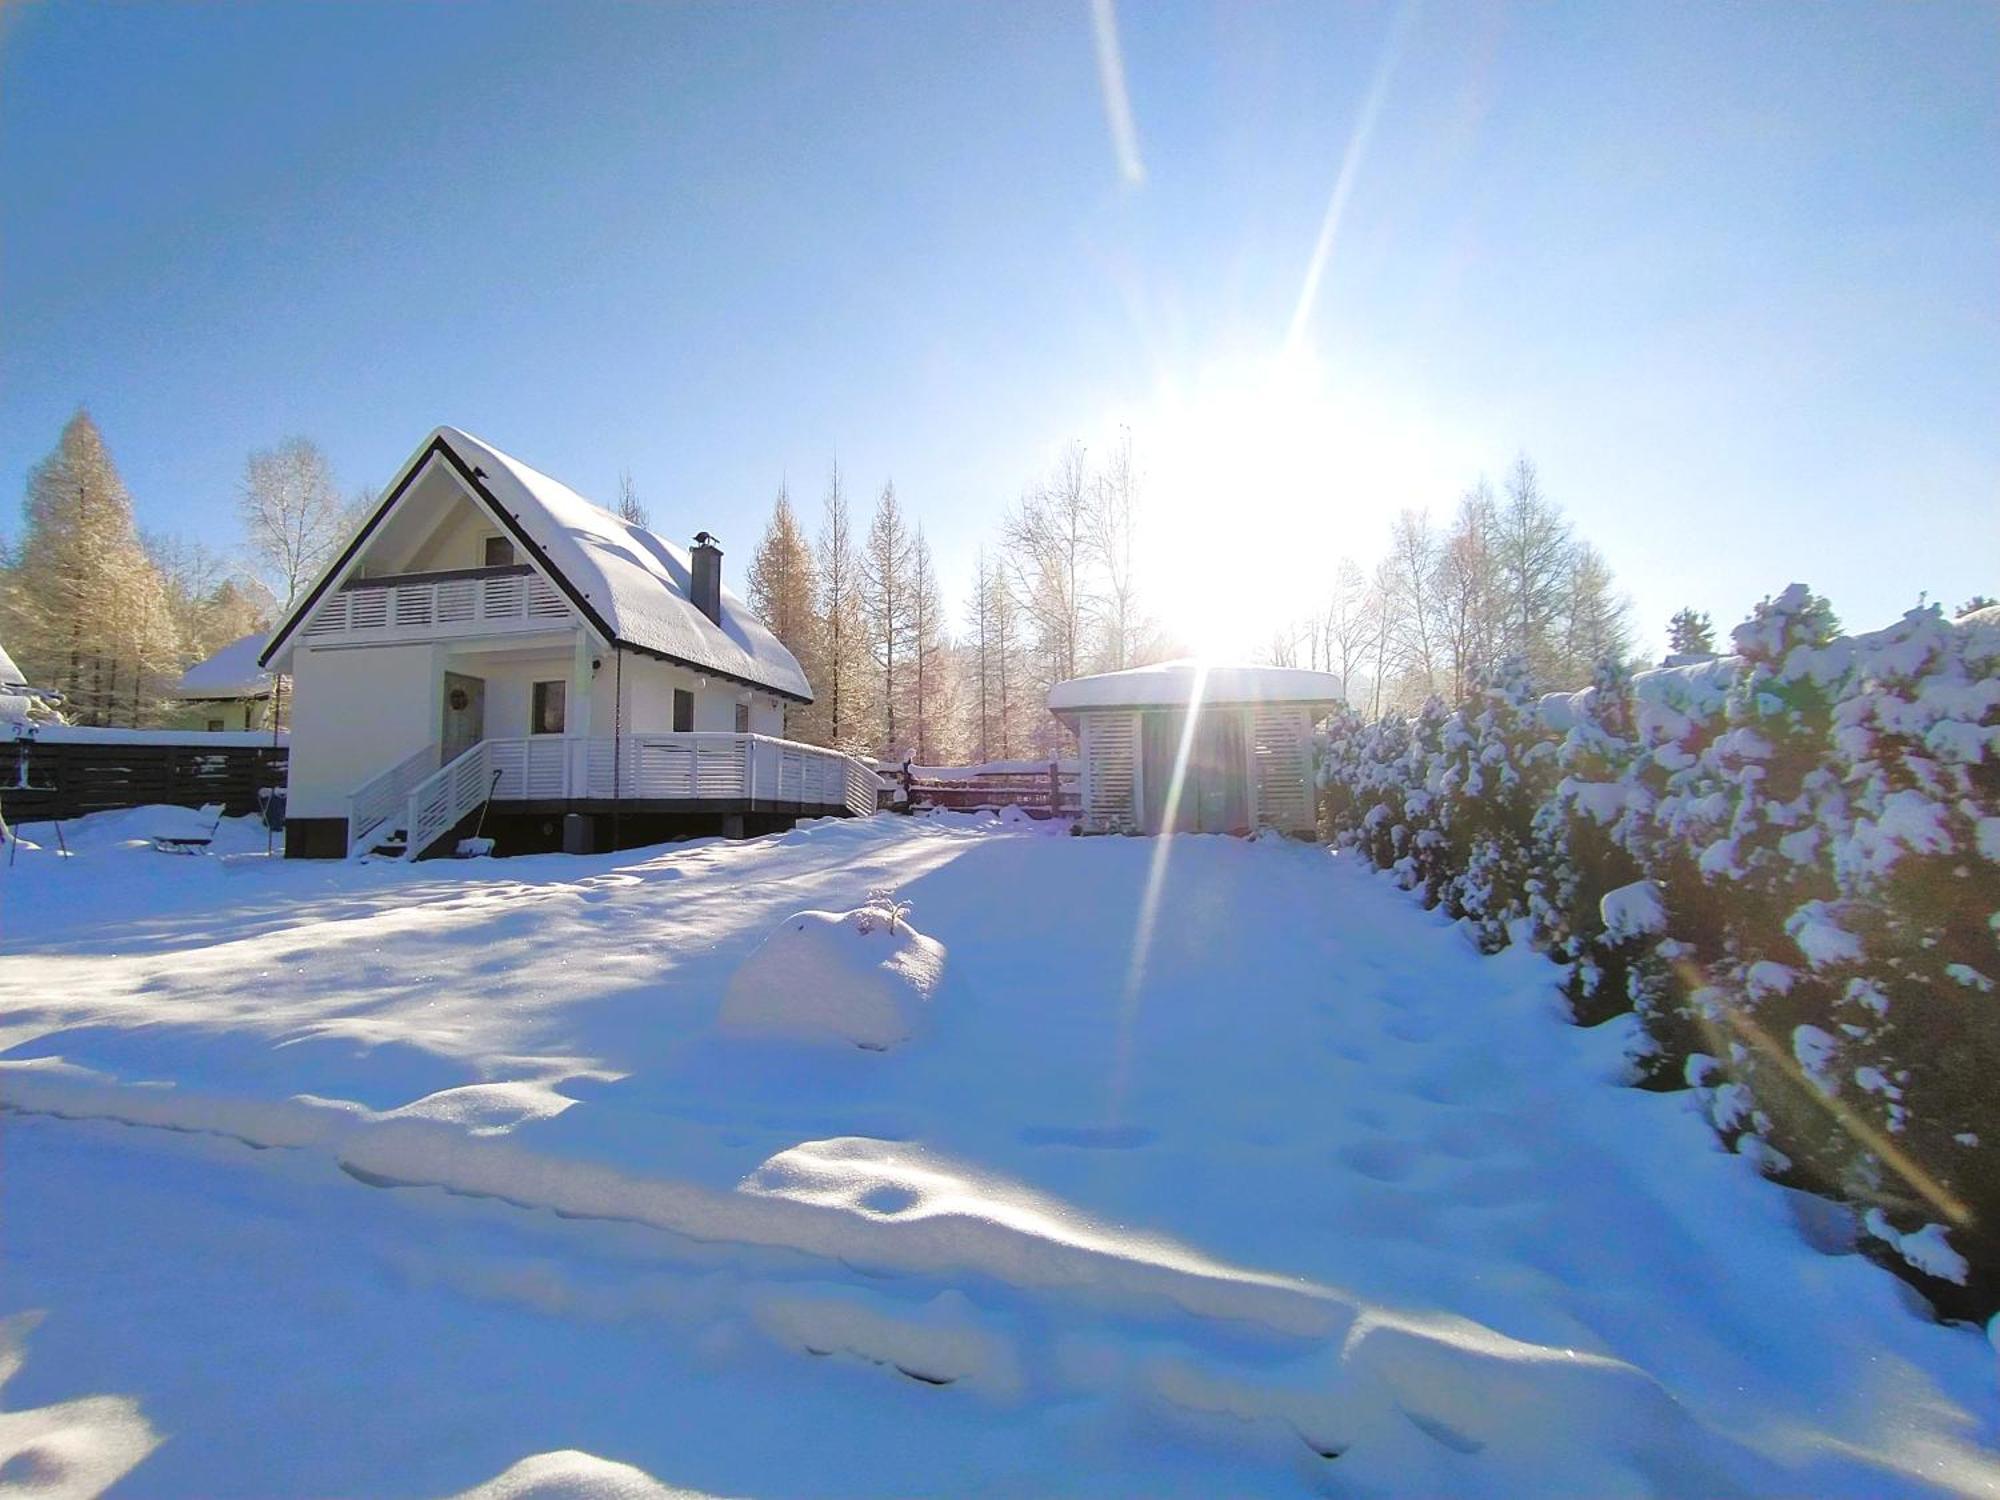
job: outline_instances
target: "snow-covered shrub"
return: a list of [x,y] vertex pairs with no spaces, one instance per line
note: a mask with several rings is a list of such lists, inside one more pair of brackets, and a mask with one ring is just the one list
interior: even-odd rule
[[788,918],[738,967],[730,982],[718,1020],[725,1030],[811,1041],[839,1041],[879,1052],[907,1040],[922,1024],[944,969],[944,945],[916,931],[908,921],[909,906],[880,891],[870,893],[869,904],[848,912],[803,911]]
[[1862,1204],[1873,1245],[1953,1312],[1982,1314],[2000,1306],[2000,1087],[2000,754],[2000,615],[1949,622],[1933,606],[1875,634],[1842,638],[1825,601],[1798,584],[1762,603],[1733,635],[1734,654],[1636,674],[1607,666],[1587,690],[1531,701],[1518,675],[1504,675],[1454,712],[1432,704],[1414,721],[1364,725],[1350,715],[1331,723],[1320,770],[1328,835],[1468,921],[1483,948],[1504,946],[1515,918],[1531,915],[1536,942],[1567,969],[1566,991],[1581,1024],[1636,1011],[1645,1038],[1639,1078],[1653,1087],[1692,1087],[1722,1138],[1769,1174]]

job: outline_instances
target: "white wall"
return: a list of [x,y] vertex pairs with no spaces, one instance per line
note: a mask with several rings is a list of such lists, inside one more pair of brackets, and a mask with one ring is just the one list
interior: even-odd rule
[[[655,733],[672,731],[672,697],[675,687],[694,692],[694,730],[733,732],[739,696],[749,699],[751,732],[776,736],[783,734],[783,716],[779,701],[767,692],[740,688],[717,677],[705,677],[685,668],[630,651],[623,653],[624,710],[622,723],[626,732]],[[617,665],[610,653],[600,653],[602,665],[594,680],[591,732],[608,735],[614,731],[613,681]]]
[[288,817],[346,817],[349,796],[357,786],[438,738],[444,649],[430,642],[360,648],[302,647],[294,653],[289,770]]

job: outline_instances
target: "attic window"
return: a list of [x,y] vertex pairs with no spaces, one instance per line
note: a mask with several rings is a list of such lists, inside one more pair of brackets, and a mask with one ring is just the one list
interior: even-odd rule
[[675,688],[672,694],[672,730],[676,733],[684,733],[693,731],[694,705],[694,696],[690,690]]
[[484,567],[502,567],[514,565],[516,559],[512,540],[504,536],[487,536],[484,542]]

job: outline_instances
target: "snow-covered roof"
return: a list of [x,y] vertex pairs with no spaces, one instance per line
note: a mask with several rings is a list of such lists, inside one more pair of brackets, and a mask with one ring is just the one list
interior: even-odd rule
[[9,689],[26,685],[26,679],[4,648],[0,645],[0,690]]
[[213,700],[263,697],[271,692],[271,674],[257,663],[266,638],[261,631],[234,641],[203,661],[188,668],[177,685],[174,696],[186,700]]
[[1195,700],[1217,704],[1279,703],[1335,704],[1342,699],[1342,685],[1338,675],[1310,670],[1277,666],[1204,664],[1189,658],[1064,681],[1049,689],[1049,708],[1057,714],[1089,708],[1160,706],[1183,706]]
[[[691,562],[686,550],[648,530],[626,522],[556,480],[458,428],[438,427],[407,465],[369,526],[386,513],[438,446],[449,450],[488,500],[513,521],[540,552],[595,629],[611,641],[808,702],[813,691],[796,659],[729,588],[722,589],[721,624],[710,621],[691,600]],[[274,639],[267,661],[324,588],[324,579]],[[333,572],[337,573],[357,554],[350,546]]]

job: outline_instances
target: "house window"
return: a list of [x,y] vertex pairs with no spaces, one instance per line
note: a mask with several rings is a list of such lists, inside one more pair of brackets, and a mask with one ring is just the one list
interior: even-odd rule
[[516,562],[513,542],[509,538],[502,536],[488,536],[484,543],[484,565],[488,567],[500,567],[511,566]]
[[562,734],[565,730],[566,681],[561,680],[534,682],[532,690],[532,711],[531,732],[535,734]]
[[672,732],[683,733],[692,731],[694,718],[694,696],[691,690],[673,689]]
[[225,730],[225,720],[218,718],[211,718],[207,720],[207,730],[210,732],[219,732]]
[[740,734],[748,733],[750,729],[750,709],[748,704],[739,702],[735,706],[735,731]]

